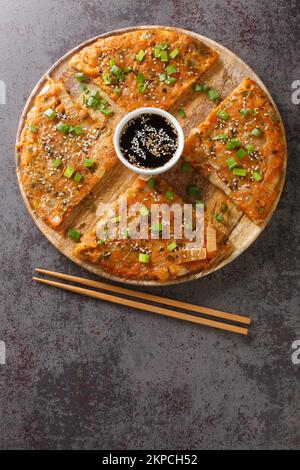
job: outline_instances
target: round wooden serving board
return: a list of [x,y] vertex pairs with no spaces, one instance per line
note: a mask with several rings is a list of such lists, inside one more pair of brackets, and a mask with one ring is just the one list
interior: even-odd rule
[[[18,142],[26,120],[26,115],[33,105],[36,97],[43,87],[47,77],[59,78],[66,68],[66,65],[72,56],[83,48],[100,38],[105,38],[136,30],[163,28],[187,34],[205,43],[220,54],[220,58],[212,68],[201,78],[202,82],[207,82],[221,93],[222,99],[232,92],[241,81],[246,77],[252,78],[263,88],[270,98],[277,112],[277,108],[269,92],[254,71],[238,57],[220,44],[206,37],[196,33],[176,28],[170,28],[162,26],[139,26],[114,31],[93,38],[70,51],[52,66],[36,86],[30,96],[22,114],[17,135]],[[268,223],[275,209],[280,197],[280,193],[277,200],[264,225],[259,227],[253,223],[239,211],[234,214],[228,239],[234,244],[234,250],[229,257],[215,265],[209,270],[175,280],[169,281],[163,284],[173,284],[187,281],[201,277],[221,268],[235,259],[253,243]],[[19,156],[16,152],[18,181],[25,204],[33,219],[41,231],[56,248],[74,262],[91,272],[111,280],[128,283],[134,285],[162,285],[155,281],[138,281],[119,278],[106,272],[99,267],[85,263],[72,255],[74,243],[66,236],[52,229],[41,220],[33,211],[28,202],[19,172]],[[191,130],[206,118],[214,106],[202,93],[194,97],[188,96],[169,111],[174,114],[181,124],[187,137]],[[95,202],[115,200],[117,196],[127,189],[136,177],[119,162],[105,178],[101,186],[101,190]],[[85,231],[95,224],[95,212],[81,208],[76,215],[76,226],[85,225]],[[217,201],[220,190],[208,183],[203,189],[206,193],[206,199]],[[178,117],[177,109],[183,105],[188,118],[184,119]],[[118,122],[124,114],[118,108],[114,123]],[[285,161],[288,155],[285,151]],[[281,191],[284,184],[283,177]],[[172,179],[170,183],[174,185]]]

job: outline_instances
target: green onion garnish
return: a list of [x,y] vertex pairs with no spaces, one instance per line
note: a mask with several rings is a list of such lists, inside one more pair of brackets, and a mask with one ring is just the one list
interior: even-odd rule
[[102,74],[102,78],[104,82],[106,85],[110,85],[112,82],[112,78],[110,74],[106,72]]
[[174,194],[173,192],[168,190],[169,191],[166,191],[165,195],[166,199],[171,200],[174,198]]
[[220,99],[220,94],[217,90],[213,89],[210,89],[207,93],[210,100],[214,102]]
[[250,113],[251,114],[255,117],[257,113],[256,113],[255,109],[250,109],[244,108],[240,110],[240,113],[243,117],[247,117]]
[[142,206],[139,211],[141,216],[148,216],[149,212],[148,208],[146,206]]
[[78,172],[75,174],[74,181],[78,183],[79,183],[83,177],[83,175]]
[[98,104],[98,100],[97,99],[93,97],[89,97],[86,104],[88,106],[86,107],[92,108],[96,108]]
[[219,134],[217,135],[212,137],[212,140],[215,141],[221,141],[226,140],[224,141],[228,140],[228,135],[226,134]]
[[69,238],[76,242],[79,242],[81,238],[82,235],[80,231],[74,229],[70,229],[68,232],[68,234]]
[[84,132],[83,128],[80,126],[75,126],[74,129],[75,134],[78,135],[82,135]]
[[224,217],[223,214],[219,213],[220,214],[216,214],[215,217],[216,220],[221,223],[222,222],[224,221]]
[[85,74],[80,72],[79,72],[75,74],[75,78],[80,82],[87,82],[87,78]]
[[91,159],[87,159],[87,157],[84,161],[84,166],[88,168],[90,168],[94,166],[95,162],[95,161]]
[[121,73],[122,73],[122,69],[118,66],[115,64],[110,68],[111,74],[112,72],[115,76],[120,77]]
[[190,164],[188,162],[184,162],[181,167],[181,169],[184,173],[188,173],[190,170]]
[[246,149],[248,153],[253,153],[255,151],[255,147],[253,145],[249,144],[245,146]]
[[237,157],[242,159],[243,158],[247,155],[247,151],[244,149],[242,148],[238,150],[236,156],[237,154]]
[[72,178],[73,175],[75,171],[74,168],[70,167],[67,167],[64,173],[64,176],[69,179]]
[[232,140],[231,138],[227,144],[226,143],[226,148],[229,150],[237,148],[241,146],[241,142],[237,139],[236,138],[232,138]]
[[69,126],[61,122],[58,125],[57,123],[56,129],[60,131],[60,132],[64,134],[68,132],[69,128]]
[[162,62],[167,62],[168,60],[168,52],[165,50],[161,50],[160,54],[160,58]]
[[187,118],[185,117],[187,116],[185,110],[183,108],[179,108],[181,109],[178,109],[178,115],[183,118]]
[[144,50],[140,50],[136,56],[136,60],[139,62],[142,62],[144,60],[146,53]]
[[137,84],[138,83],[145,83],[146,81],[146,77],[141,73],[139,73],[136,77]]
[[145,93],[145,92],[147,89],[147,83],[139,83],[138,86],[138,91],[141,93]]
[[55,159],[53,162],[53,167],[57,168],[62,164],[62,160],[60,159]]
[[31,124],[29,125],[29,129],[32,133],[36,133],[37,131],[37,126],[33,124]]
[[148,264],[150,260],[150,256],[148,254],[140,253],[139,256],[139,262],[141,263]]
[[169,55],[171,59],[172,59],[176,58],[179,53],[180,52],[178,48],[174,49],[173,51],[171,51]]
[[189,185],[187,189],[188,193],[190,197],[197,197],[199,195],[200,191],[198,187],[194,185]]
[[210,88],[208,84],[204,84],[202,87],[202,88],[204,92],[208,92],[210,89]]
[[109,115],[113,113],[112,109],[103,107],[99,108],[100,112],[105,115]]
[[155,181],[153,177],[148,180],[148,185],[150,189],[153,189],[155,186]]
[[174,242],[170,243],[167,247],[167,250],[170,251],[170,252],[175,250],[177,246],[176,242]]
[[166,67],[166,71],[168,75],[171,75],[178,72],[178,70],[175,64],[171,64]]
[[169,47],[170,46],[166,43],[162,43],[158,46],[161,51],[166,51]]
[[159,47],[155,47],[154,50],[154,57],[156,58],[160,58],[160,55],[161,51]]
[[111,58],[109,62],[109,64],[110,68],[114,66],[113,65],[117,64],[116,63],[116,59],[115,58]]
[[262,131],[258,128],[256,128],[252,130],[251,135],[256,137],[260,137],[262,135]]
[[44,112],[44,115],[50,119],[54,119],[55,118],[57,114],[53,109],[50,108],[48,109]]
[[199,84],[200,83],[195,83],[193,87],[193,90],[196,92],[202,92],[203,90],[203,85]]
[[151,227],[152,232],[153,232],[157,233],[162,232],[163,228],[163,226],[162,222],[158,222],[160,223],[153,223]]
[[101,239],[100,240],[99,239],[97,243],[100,247],[101,246],[105,244],[105,240]]
[[243,168],[233,168],[232,173],[233,171],[233,175],[237,176],[241,176],[242,177],[246,176],[247,172],[247,170]]
[[164,82],[168,85],[173,85],[176,81],[177,80],[176,77],[170,77]]
[[159,75],[159,80],[162,82],[166,80],[167,79],[167,75],[164,73],[163,73]]
[[227,165],[230,170],[236,167],[237,165],[237,164],[236,160],[232,157],[230,157],[230,158],[226,160]]
[[259,171],[253,171],[252,175],[254,180],[258,182],[259,181],[262,179],[262,176]]
[[228,112],[227,112],[224,110],[220,110],[217,114],[218,117],[223,120],[226,121],[228,120],[229,116]]

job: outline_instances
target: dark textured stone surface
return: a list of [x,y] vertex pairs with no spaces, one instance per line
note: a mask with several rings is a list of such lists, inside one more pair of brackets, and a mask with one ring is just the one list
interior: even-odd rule
[[[1,209],[1,271],[0,338],[7,344],[7,366],[0,366],[0,448],[151,448],[201,449],[206,448],[300,448],[299,423],[299,367],[291,363],[291,343],[300,337],[299,306],[299,182],[299,108],[291,103],[291,82],[300,78],[300,6],[298,1],[210,0],[201,1],[185,0],[127,0],[86,1],[82,0],[0,0],[0,79],[7,83],[7,106],[0,105]],[[289,166],[285,190],[277,211],[266,231],[250,249],[229,266],[206,279],[174,287],[160,289],[160,293],[217,308],[251,315],[254,321],[251,338],[246,339],[98,302],[32,284],[31,277],[36,265],[81,275],[87,274],[56,251],[39,232],[24,207],[15,178],[14,143],[17,125],[25,101],[33,86],[48,67],[70,48],[95,35],[129,25],[158,23],[191,29],[219,41],[236,53],[255,69],[269,88],[278,104],[286,126],[289,146]]]

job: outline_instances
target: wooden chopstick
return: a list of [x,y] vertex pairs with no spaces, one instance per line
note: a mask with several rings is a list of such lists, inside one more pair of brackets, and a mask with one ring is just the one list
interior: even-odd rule
[[61,279],[73,282],[87,286],[97,288],[115,293],[122,294],[144,300],[150,301],[191,311],[208,315],[214,317],[247,325],[251,325],[251,319],[247,317],[221,311],[192,304],[177,300],[146,293],[137,291],[122,287],[79,277],[57,272],[50,271],[38,268],[36,268],[36,272],[44,274]]
[[39,278],[33,277],[34,281],[62,289],[79,294],[84,295],[98,299],[125,306],[174,318],[187,321],[194,323],[232,332],[246,336],[248,335],[248,329],[241,327],[199,317],[163,308],[158,306],[146,304],[144,303],[99,292],[75,286]]

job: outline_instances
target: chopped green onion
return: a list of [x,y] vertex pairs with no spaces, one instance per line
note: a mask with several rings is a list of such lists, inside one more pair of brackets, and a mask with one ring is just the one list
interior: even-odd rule
[[158,46],[161,51],[166,51],[169,47],[170,46],[166,43],[162,43]]
[[207,93],[210,100],[214,102],[220,99],[220,95],[218,91],[214,89],[210,89]]
[[50,108],[48,109],[44,112],[44,115],[50,119],[54,119],[55,118],[57,114],[53,109]]
[[155,186],[155,181],[153,177],[148,180],[148,185],[150,189],[153,189]]
[[164,82],[168,85],[173,85],[176,81],[177,80],[176,77],[170,77]]
[[178,111],[178,115],[183,118],[187,118],[185,117],[187,116],[185,110],[182,108],[181,107]]
[[85,74],[80,72],[79,72],[75,74],[75,78],[80,82],[87,82],[87,78]]
[[262,131],[258,128],[256,128],[252,130],[251,135],[256,137],[260,137],[262,135]]
[[166,191],[165,195],[166,199],[171,200],[174,198],[174,194],[173,192],[168,190],[169,191]]
[[178,70],[175,64],[171,64],[166,67],[166,71],[168,75],[171,75],[178,72]]
[[221,141],[226,140],[224,141],[228,140],[228,135],[226,134],[219,134],[217,135],[212,137],[212,140],[215,141]]
[[125,67],[123,70],[124,73],[127,74],[133,71],[133,68],[131,67]]
[[190,170],[190,164],[188,162],[184,162],[181,167],[181,169],[184,173],[188,173]]
[[242,177],[246,176],[247,172],[247,170],[243,168],[233,168],[232,173],[233,171],[233,175],[237,176],[241,176]]
[[148,264],[150,260],[150,256],[148,254],[140,253],[139,256],[139,262],[141,263]]
[[122,73],[122,69],[118,66],[115,64],[110,68],[111,74],[112,72],[115,76],[120,77],[121,73]]
[[37,131],[37,126],[33,124],[31,124],[29,125],[29,129],[32,133],[36,133]]
[[245,146],[246,149],[248,153],[253,153],[255,151],[255,147],[253,145],[249,144]]
[[210,89],[210,88],[208,84],[204,84],[202,87],[202,88],[204,92],[208,92]]
[[87,157],[84,161],[84,166],[88,168],[90,168],[94,166],[95,162],[95,161],[91,159],[87,159]]
[[94,90],[91,91],[91,97],[95,98],[97,101],[100,99],[100,95],[99,91],[94,89]]
[[115,58],[111,58],[109,62],[110,69],[112,67],[114,66],[112,65],[116,65],[116,59]]
[[82,82],[81,84],[80,82],[80,89],[84,92],[89,93],[88,87],[87,87],[86,83]]
[[223,214],[219,213],[220,214],[216,214],[215,217],[216,220],[221,223],[222,222],[224,221],[224,217]]
[[200,83],[195,83],[193,87],[193,90],[196,92],[202,92],[203,90],[203,85],[199,84]]
[[250,113],[251,114],[255,117],[257,113],[256,113],[255,109],[250,109],[244,108],[240,110],[240,113],[243,117],[247,117]]
[[164,73],[163,73],[159,75],[159,80],[163,82],[164,81],[167,79],[167,75]]
[[53,162],[53,167],[57,168],[62,164],[62,160],[60,159],[55,159]]
[[168,52],[165,50],[161,50],[160,54],[160,58],[162,62],[167,62],[168,60]]
[[147,89],[147,83],[139,83],[138,86],[138,91],[141,93],[145,93],[145,92]]
[[105,240],[101,239],[99,240],[98,240],[97,244],[101,246],[105,244]]
[[157,233],[162,232],[163,228],[163,226],[162,222],[158,222],[160,223],[153,223],[151,228],[152,232],[156,232]]
[[73,229],[70,229],[68,232],[68,234],[69,238],[76,242],[79,242],[82,236],[81,232],[77,230]]
[[227,112],[224,110],[220,110],[217,114],[218,117],[223,120],[226,121],[228,120],[229,116],[228,112]]
[[238,150],[236,156],[237,154],[237,157],[242,159],[243,158],[247,155],[247,151],[244,149],[242,148]]
[[114,87],[114,92],[118,94],[121,94],[121,89],[117,87],[115,89]]
[[200,191],[198,187],[194,185],[189,185],[187,189],[188,193],[190,197],[197,197],[199,195]]
[[145,76],[141,73],[139,73],[136,77],[137,84],[138,83],[145,83],[146,81],[146,80]]
[[139,62],[142,62],[144,60],[146,53],[145,51],[141,49],[136,56],[136,60]]
[[75,171],[74,168],[70,167],[67,167],[64,173],[64,176],[69,179],[72,178],[73,175]]
[[69,128],[69,126],[61,122],[58,125],[57,123],[56,129],[60,131],[60,132],[64,134],[68,132]]
[[75,174],[74,181],[78,183],[79,183],[83,177],[83,175],[78,172]]
[[254,180],[258,182],[259,181],[262,179],[262,176],[259,171],[253,171],[252,175]]
[[173,51],[171,51],[169,55],[171,59],[172,59],[176,58],[179,53],[180,52],[178,48],[174,49]]
[[231,138],[227,144],[226,143],[226,148],[229,150],[234,149],[241,146],[241,142],[237,139],[236,138],[232,138],[232,140]]
[[175,250],[177,246],[176,242],[174,242],[170,243],[167,247],[167,250],[170,251],[170,252]]
[[232,157],[230,157],[226,162],[228,167],[230,170],[236,167],[237,165],[237,164],[236,160]]
[[105,115],[109,115],[113,113],[112,109],[103,107],[99,108],[100,112]]
[[141,216],[148,216],[149,212],[148,208],[146,206],[142,206],[139,211]]
[[112,78],[110,74],[106,72],[102,74],[102,78],[104,82],[106,85],[110,85],[112,82]]
[[86,107],[92,108],[96,108],[98,104],[98,100],[97,99],[93,97],[89,97],[86,104],[88,106]]
[[160,55],[161,51],[159,47],[155,47],[154,50],[154,57],[156,58],[160,58]]
[[83,128],[80,126],[75,126],[74,129],[75,134],[78,135],[82,135],[84,132]]

